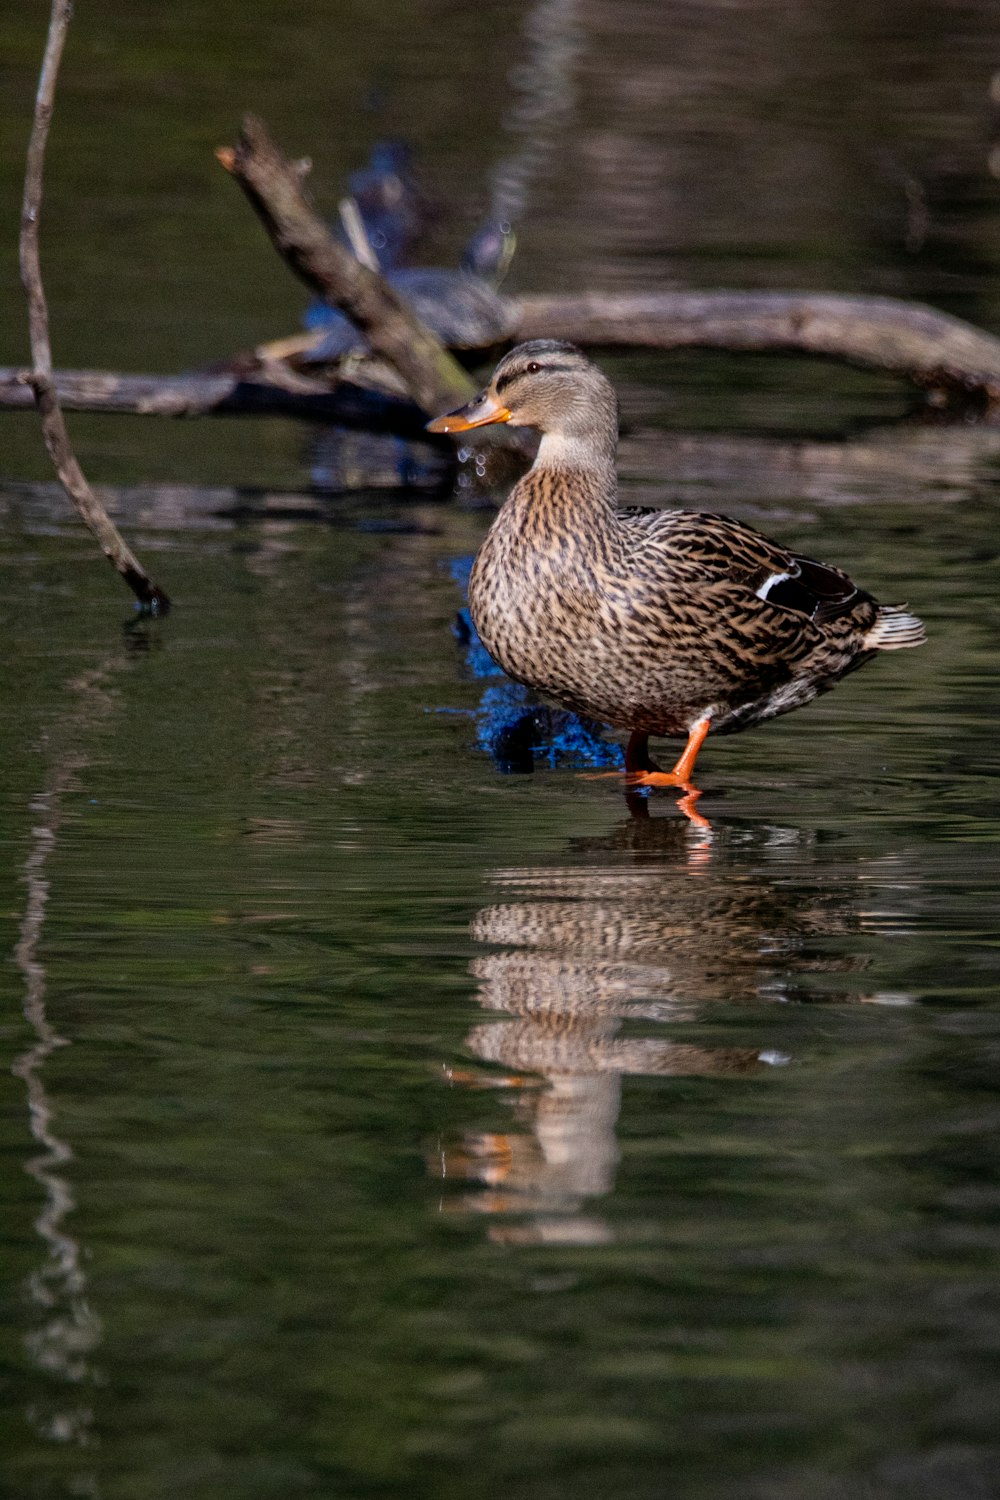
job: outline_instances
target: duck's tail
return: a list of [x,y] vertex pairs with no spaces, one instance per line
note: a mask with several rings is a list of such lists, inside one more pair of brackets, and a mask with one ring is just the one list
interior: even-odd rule
[[903,606],[880,606],[875,622],[865,635],[863,644],[866,649],[893,650],[919,646],[926,641],[926,632],[923,622]]

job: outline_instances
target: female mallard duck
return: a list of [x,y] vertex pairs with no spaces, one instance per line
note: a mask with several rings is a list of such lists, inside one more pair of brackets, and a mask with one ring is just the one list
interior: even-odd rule
[[[536,459],[504,503],[476,557],[469,584],[469,610],[485,647],[505,672],[563,706],[629,732],[625,765],[631,783],[688,787],[699,749],[708,733],[732,733],[805,704],[880,650],[918,646],[925,638],[921,621],[901,607],[880,605],[839,570],[792,553],[746,526],[718,515],[681,510],[630,511],[617,509],[616,453],[619,409],[614,391],[603,373],[572,344],[538,339],[518,346],[500,361],[486,390],[463,408],[428,424],[431,432],[456,433],[498,422],[534,427],[542,434]],[[648,736],[686,737],[686,747],[670,773],[657,772],[648,755]]]

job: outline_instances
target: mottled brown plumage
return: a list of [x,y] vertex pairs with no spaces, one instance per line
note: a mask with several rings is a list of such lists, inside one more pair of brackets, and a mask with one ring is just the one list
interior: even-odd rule
[[506,673],[566,707],[630,732],[628,767],[634,774],[648,771],[647,736],[688,737],[688,749],[667,779],[686,785],[704,733],[731,733],[805,704],[878,651],[917,645],[925,638],[921,621],[900,607],[880,605],[839,570],[793,553],[742,524],[718,515],[685,511],[618,510],[615,462],[618,416],[614,390],[600,370],[572,345],[540,340],[521,345],[501,360],[485,392],[461,411],[430,424],[436,431],[460,431],[502,420],[536,428],[543,434],[537,458],[503,505],[476,557],[468,589],[471,614],[484,645]]

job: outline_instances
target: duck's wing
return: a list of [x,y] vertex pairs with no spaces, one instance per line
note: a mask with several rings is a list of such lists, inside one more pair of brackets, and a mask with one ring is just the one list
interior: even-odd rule
[[700,584],[730,581],[745,598],[747,591],[773,607],[793,611],[820,626],[854,611],[863,603],[873,604],[872,597],[857,587],[843,571],[784,548],[748,526],[721,515],[689,511],[637,510],[621,512],[640,552],[660,548],[672,582],[694,589]]

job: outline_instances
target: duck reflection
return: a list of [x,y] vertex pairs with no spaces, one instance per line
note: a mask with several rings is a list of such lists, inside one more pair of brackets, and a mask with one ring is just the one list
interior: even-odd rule
[[603,838],[573,842],[574,864],[563,867],[498,869],[490,879],[501,898],[482,908],[471,925],[472,936],[489,949],[471,961],[482,1008],[508,1017],[475,1025],[465,1040],[472,1055],[491,1069],[452,1071],[456,1086],[509,1088],[515,1123],[509,1132],[468,1131],[437,1155],[438,1174],[466,1185],[446,1206],[491,1216],[491,1238],[509,1241],[600,1242],[612,1234],[607,1222],[587,1211],[587,1204],[612,1190],[618,1158],[616,1131],[624,1075],[733,1077],[764,1073],[790,1059],[767,1044],[737,1046],[693,1044],[660,1035],[632,1035],[633,1028],[703,1019],[706,1005],[787,1001],[801,996],[799,976],[809,970],[857,970],[868,961],[861,956],[811,952],[820,940],[855,931],[861,923],[853,877],[830,884],[803,876],[802,863],[811,863],[813,835],[803,830],[730,824],[718,829],[709,859],[689,828],[672,818],[632,818]]

